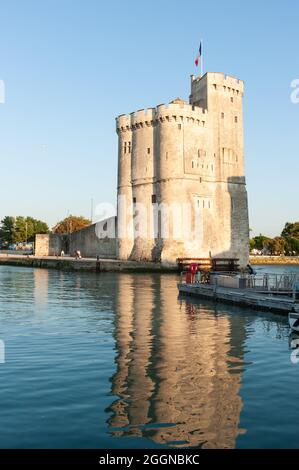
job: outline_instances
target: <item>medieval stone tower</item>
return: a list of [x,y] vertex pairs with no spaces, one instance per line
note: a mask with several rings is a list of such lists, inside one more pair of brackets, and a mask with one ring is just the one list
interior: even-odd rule
[[[249,235],[247,194],[245,184],[242,105],[244,85],[241,80],[219,73],[208,73],[201,77],[191,77],[191,91],[189,103],[178,98],[168,104],[119,116],[115,121],[119,138],[118,173],[118,259],[158,261],[173,264],[178,257],[207,257],[240,258],[240,266],[247,266],[249,250]],[[141,214],[146,216],[146,224],[140,218]],[[186,223],[191,220],[191,227]]]

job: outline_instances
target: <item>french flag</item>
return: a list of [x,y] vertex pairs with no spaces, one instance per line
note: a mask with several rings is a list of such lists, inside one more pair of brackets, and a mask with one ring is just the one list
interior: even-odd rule
[[195,65],[198,66],[199,64],[199,62],[201,58],[202,52],[202,43],[200,43],[199,51],[197,56],[195,60]]

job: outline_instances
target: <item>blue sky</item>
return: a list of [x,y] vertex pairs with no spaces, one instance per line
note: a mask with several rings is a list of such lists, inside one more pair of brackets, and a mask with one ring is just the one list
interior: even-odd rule
[[26,0],[1,1],[0,56],[0,80],[4,80],[6,88],[6,102],[0,105],[0,155],[1,161],[0,218],[6,215],[28,215],[45,220],[52,226],[69,212],[89,216],[91,197],[95,203],[116,201],[117,137],[115,133],[115,116],[169,101],[178,96],[188,99],[190,74],[195,73],[194,61],[200,38],[204,39],[204,71],[220,71],[244,79],[246,88],[244,102],[246,165],[250,212],[250,225],[255,233],[278,234],[286,221],[299,220],[298,206],[299,148],[298,130],[299,106],[290,101],[291,81],[299,77],[298,32],[299,3],[295,0],[275,1],[237,1],[165,0],[145,2],[138,0],[105,2],[98,0]]

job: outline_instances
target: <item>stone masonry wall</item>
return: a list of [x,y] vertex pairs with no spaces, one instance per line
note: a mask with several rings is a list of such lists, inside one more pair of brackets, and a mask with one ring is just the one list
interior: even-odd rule
[[52,233],[43,235],[43,234],[36,235],[35,246],[35,256],[60,256],[62,249],[65,254],[73,255],[76,250],[80,250],[82,257],[94,258],[98,256],[109,259],[116,257],[116,245],[115,230],[116,218],[111,218],[106,220],[89,226],[79,231],[69,234],[56,234]]
[[73,233],[69,235],[69,254],[73,255],[76,250],[80,250],[82,257],[94,257],[99,256],[102,258],[116,258],[116,241],[115,234],[111,233],[111,237],[108,236],[109,224],[114,225],[115,223],[115,218],[111,218],[106,221],[100,222],[89,226],[79,231]]

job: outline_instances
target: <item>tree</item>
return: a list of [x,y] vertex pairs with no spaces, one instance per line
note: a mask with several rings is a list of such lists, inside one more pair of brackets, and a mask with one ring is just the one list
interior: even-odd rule
[[71,215],[69,216],[63,220],[57,223],[53,230],[54,233],[70,233],[78,231],[85,227],[90,225],[91,221],[87,219],[82,216],[75,216]]
[[35,219],[31,217],[26,217],[18,216],[15,221],[14,230],[13,228],[12,238],[14,243],[19,243],[27,241],[32,242],[35,238],[36,233],[47,233],[49,230],[48,226],[45,222]]
[[2,243],[5,242],[9,244],[13,242],[12,235],[13,230],[15,223],[15,218],[10,216],[6,216],[1,222],[0,229],[0,240]]
[[16,218],[7,216],[1,221],[0,232],[0,240],[9,243],[19,243],[27,241],[34,241],[35,235],[38,233],[47,233],[49,230],[48,226],[45,222],[29,217],[17,216]]
[[255,237],[250,240],[250,247],[251,251],[253,249],[261,250],[264,248],[265,244],[270,238],[260,234],[260,235]]
[[298,255],[299,253],[299,222],[295,222],[293,223],[287,222],[281,234],[285,241],[285,250],[287,254],[292,255]]
[[299,222],[297,222],[291,223],[287,222],[281,234],[281,235],[283,238],[292,237],[299,239]]
[[48,225],[44,222],[40,220],[35,219],[31,217],[27,217],[26,219],[27,227],[27,237],[28,241],[34,241],[36,233],[37,234],[41,234],[48,233],[49,229]]
[[21,216],[17,216],[15,220],[14,229],[13,227],[12,234],[12,239],[14,243],[18,243],[23,242],[26,240],[26,220],[25,218]]
[[291,255],[299,255],[299,238],[291,237],[288,237],[284,238],[286,245],[286,254]]
[[272,255],[280,255],[284,254],[286,245],[286,242],[284,238],[280,237],[276,237],[272,239],[269,239],[266,241],[264,246],[268,252]]

